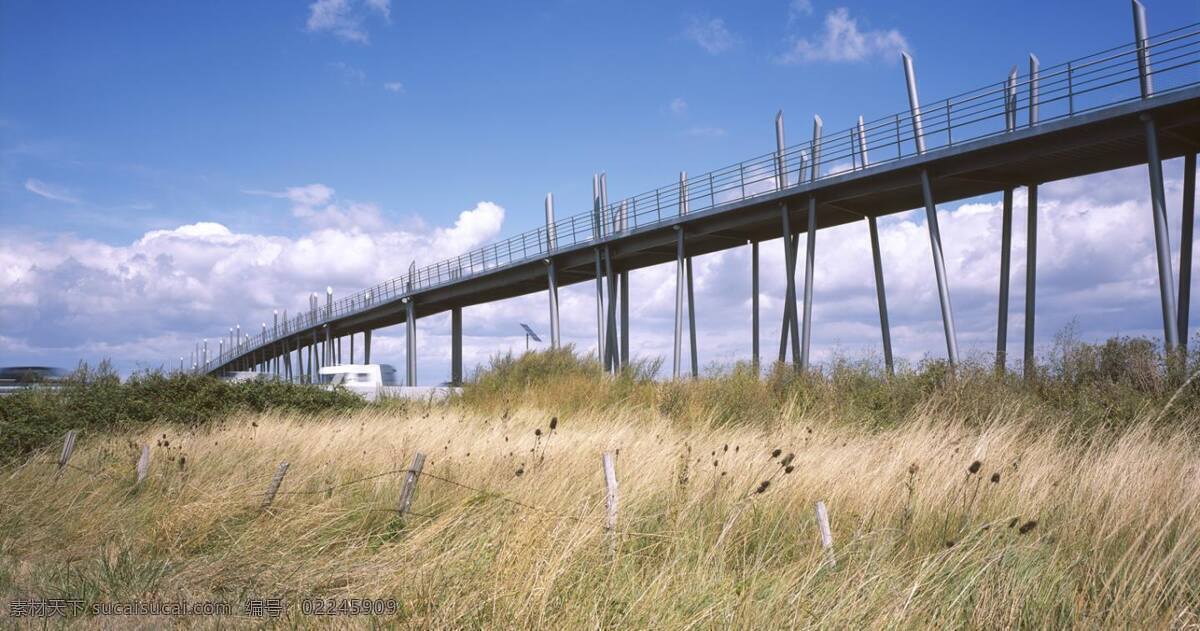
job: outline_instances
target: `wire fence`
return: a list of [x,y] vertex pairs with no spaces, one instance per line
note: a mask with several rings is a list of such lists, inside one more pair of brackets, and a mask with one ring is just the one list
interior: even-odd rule
[[327,292],[324,306],[314,293],[305,312],[276,322],[254,335],[232,332],[211,359],[205,351],[193,364],[197,372],[210,372],[259,350],[334,321],[427,290],[584,246],[601,244],[636,231],[674,223],[687,214],[735,206],[760,197],[795,188],[812,187],[820,181],[888,164],[928,152],[948,150],[963,144],[1143,99],[1143,81],[1151,83],[1156,96],[1200,84],[1200,23],[1196,23],[1044,68],[1034,64],[1023,74],[1014,69],[1008,76],[968,92],[926,102],[914,108],[829,133],[816,129],[812,139],[695,176],[681,176],[679,182],[606,204],[595,198],[592,209],[560,219],[550,224],[424,267],[411,266],[408,273],[336,300]]
[[[602,519],[564,513],[515,498],[495,490],[472,485],[422,469],[404,467],[365,475],[317,489],[272,490],[274,478],[255,479],[225,488],[225,492],[247,489],[259,489],[244,495],[247,502],[260,502],[266,493],[273,501],[277,497],[323,495],[328,497],[337,491],[374,480],[415,473],[420,479],[429,479],[518,507],[537,512],[552,518],[597,526],[610,530]],[[67,469],[106,479],[113,482],[129,482],[133,477],[110,471],[81,467],[68,462],[41,460],[32,460],[29,464],[44,466],[58,466],[60,475],[62,470]],[[438,516],[419,512],[407,508],[370,508],[371,512],[384,512],[409,514],[432,520]],[[662,536],[657,534],[615,529],[615,533],[657,536]],[[273,509],[278,509],[279,505],[271,501],[269,506]],[[128,491],[131,495],[139,486],[132,486]]]

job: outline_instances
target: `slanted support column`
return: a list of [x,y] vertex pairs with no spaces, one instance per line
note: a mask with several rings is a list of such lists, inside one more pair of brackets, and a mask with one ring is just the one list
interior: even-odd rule
[[1003,194],[1002,215],[1002,231],[999,288],[999,297],[996,352],[996,370],[1000,372],[1005,370],[1007,362],[1007,337],[1011,255],[1013,210],[1013,188],[1004,188]]
[[799,330],[796,305],[797,299],[797,293],[795,285],[795,277],[798,255],[798,234],[792,234],[789,208],[785,202],[781,206],[782,229],[784,234],[783,243],[785,250],[786,283],[784,311],[779,348],[779,363],[787,362],[787,349],[790,336],[793,361],[798,370],[798,360],[800,353]]
[[[780,204],[785,257],[786,279],[785,301],[782,321],[778,360],[780,364],[786,362],[789,333],[791,338],[793,362],[797,362],[800,354],[799,345],[799,330],[796,311],[796,301],[795,274],[797,261],[798,235],[793,235],[790,223],[790,210],[785,202]],[[781,190],[787,186],[787,170],[785,150],[786,146],[784,120],[782,109],[775,116],[776,164],[776,182],[777,190]],[[798,179],[803,180],[803,160],[801,160]]]
[[760,325],[759,312],[759,244],[756,240],[751,245],[751,294],[752,322],[752,365],[757,376],[760,369],[760,340],[759,329]]
[[[810,195],[808,202],[804,299],[804,313],[800,360],[800,369],[806,371],[809,367],[810,348],[812,325],[812,306],[815,265],[815,243],[817,227],[816,216],[816,198]],[[822,119],[814,114],[813,132],[811,152],[811,165],[810,182],[815,182],[820,175],[820,160]]]
[[451,312],[451,383],[455,386],[461,386],[463,382],[462,341],[462,312],[461,307],[453,307]]
[[406,385],[411,387],[417,385],[417,356],[416,323],[415,302],[412,297],[404,298],[406,309]]
[[[936,278],[948,352],[948,361],[952,367],[958,364],[957,340],[940,236],[937,214],[928,171],[923,169],[920,173],[920,177]],[[923,154],[925,150],[919,101],[911,57],[906,53],[902,53],[915,143],[918,154]]]
[[619,371],[620,367],[618,334],[617,329],[617,303],[619,302],[617,294],[617,279],[614,273],[611,250],[607,245],[604,249],[605,268],[608,291],[605,361],[605,369],[615,374]]
[[1186,353],[1189,331],[1190,290],[1193,240],[1195,217],[1195,201],[1197,154],[1193,152],[1186,155],[1184,161],[1184,174],[1182,212],[1182,228],[1181,233],[1178,314],[1178,330],[1180,338],[1180,347],[1186,357]]
[[[1178,318],[1171,261],[1168,228],[1166,217],[1162,167],[1157,141],[1156,123],[1150,114],[1144,112],[1140,117],[1143,123],[1146,139],[1148,170],[1150,185],[1161,302],[1163,316],[1165,345],[1168,356],[1173,356],[1179,345]],[[1137,0],[1133,0],[1132,4],[1136,46],[1138,50],[1138,64],[1141,98],[1146,99],[1153,95],[1153,86],[1149,55],[1147,30],[1144,6]]]
[[1157,133],[1154,119],[1149,114],[1142,114],[1145,130],[1156,250],[1164,328],[1164,338],[1168,356],[1174,353],[1179,346],[1178,318],[1172,267],[1170,256],[1170,245],[1166,213],[1162,166],[1157,141]]
[[552,193],[547,193],[545,200],[545,211],[547,238],[546,244],[548,257],[546,258],[549,302],[551,343],[551,348],[557,350],[560,346],[560,329],[557,274],[556,265],[552,255],[557,248],[557,242],[556,227],[554,217],[554,206]]
[[[867,219],[872,250],[873,265],[880,322],[885,366],[888,376],[894,375],[894,364],[891,344],[889,323],[878,230],[876,217],[868,215]],[[863,117],[859,116],[857,123],[857,142],[862,168],[866,168],[870,164]]]
[[[601,252],[600,247],[594,247],[594,262],[596,286],[596,315],[597,337],[597,357],[603,365],[606,348],[604,336],[604,284],[602,267]],[[596,243],[603,237],[602,206],[600,191],[600,180],[598,174],[593,174],[593,239]]]

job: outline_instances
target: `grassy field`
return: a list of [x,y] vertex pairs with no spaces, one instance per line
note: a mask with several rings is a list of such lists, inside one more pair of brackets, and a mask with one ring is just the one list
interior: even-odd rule
[[[57,444],[43,446],[0,470],[0,602],[24,598],[80,598],[89,603],[140,600],[228,601],[240,612],[246,599],[284,597],[286,626],[368,626],[381,623],[440,628],[701,628],[1028,627],[1187,628],[1200,624],[1200,419],[1194,386],[1164,378],[1127,382],[1079,377],[1070,392],[1058,368],[1038,385],[965,369],[952,379],[934,365],[884,381],[858,369],[801,379],[782,372],[760,380],[737,370],[689,384],[650,381],[651,365],[616,379],[598,377],[589,363],[562,353],[497,359],[459,399],[439,405],[397,404],[319,413],[237,411],[209,424],[167,422],[106,428],[83,438],[69,468],[56,478]],[[304,598],[396,599],[397,613],[381,616],[304,617],[299,609]],[[263,620],[239,616],[223,618],[73,618],[83,626],[177,623],[197,627],[256,626]],[[606,533],[601,453],[615,452],[620,492],[616,533]],[[395,513],[405,468],[418,450],[428,455],[410,516]],[[822,548],[813,511],[818,499],[828,505],[834,541],[832,560]],[[261,498],[279,462],[291,463],[274,505],[260,511]],[[153,447],[149,477],[135,486],[133,469],[141,443]]]

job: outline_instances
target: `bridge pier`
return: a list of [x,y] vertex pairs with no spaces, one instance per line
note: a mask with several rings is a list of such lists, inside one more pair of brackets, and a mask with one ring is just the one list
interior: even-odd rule
[[673,352],[673,379],[678,380],[680,375],[680,368],[682,357],[682,317],[685,267],[684,269],[684,237],[681,225],[674,226],[676,237],[676,280],[675,313],[673,336],[674,341]]
[[406,308],[406,344],[407,348],[406,357],[406,385],[412,387],[417,385],[417,361],[416,324],[415,303],[411,296],[404,299]]
[[545,261],[547,268],[547,272],[551,345],[551,349],[558,349],[560,345],[560,331],[557,272],[555,262],[552,255],[557,248],[557,238],[554,217],[553,194],[548,192],[545,199],[545,207],[547,238],[547,257]]
[[371,363],[371,341],[372,331],[368,328],[364,333],[364,363],[369,364]]
[[1023,373],[1026,379],[1034,377],[1036,372],[1036,361],[1034,348],[1036,309],[1035,311],[1036,291],[1038,201],[1038,184],[1029,184],[1027,188],[1027,223],[1025,305]]
[[751,334],[752,340],[752,364],[757,377],[760,373],[759,298],[759,245],[758,241],[751,241],[751,288],[752,330]]
[[[873,265],[885,365],[888,376],[894,376],[894,365],[892,351],[885,289],[877,224],[876,218],[868,215],[867,220],[872,252]],[[858,152],[860,156],[861,167],[865,169],[869,163],[865,129],[863,117],[859,115],[856,131]],[[851,141],[852,153],[854,149],[854,138]]]
[[451,385],[456,386],[461,386],[463,382],[462,337],[462,311],[461,307],[455,307],[451,309]]
[[[950,365],[954,367],[958,363],[957,340],[940,236],[940,230],[928,170],[922,168],[920,177],[935,273]],[[915,143],[918,155],[926,153],[922,127],[920,107],[911,57],[906,53],[902,53]]]
[[[1036,375],[1036,361],[1034,348],[1036,312],[1035,308],[1036,292],[1037,233],[1038,213],[1037,209],[1038,191],[1038,184],[1034,182],[1027,185],[1027,243],[1025,315],[1025,330],[1023,368],[1024,378],[1029,379]],[[1029,54],[1029,64],[1028,123],[1031,128],[1038,123],[1038,82],[1039,60],[1035,55]]]
[[1195,201],[1197,154],[1193,152],[1184,156],[1184,173],[1182,211],[1182,218],[1178,304],[1178,327],[1181,350],[1186,357],[1189,327],[1190,293],[1193,239],[1195,216]]
[[[1151,115],[1144,113],[1140,117],[1144,125],[1150,186],[1161,301],[1163,316],[1165,345],[1168,357],[1173,355],[1179,346],[1179,334],[1174,283],[1170,259],[1170,246],[1165,207],[1165,199],[1162,166],[1158,147],[1156,123]],[[1141,99],[1147,99],[1154,94],[1150,65],[1145,10],[1141,2],[1133,0],[1132,5]]]
[[[816,198],[811,195],[808,200],[808,209],[806,243],[806,255],[804,301],[804,315],[800,359],[800,368],[803,372],[809,369],[809,358],[812,324],[812,307],[815,260],[815,243],[817,227],[816,220]],[[810,182],[815,182],[819,176],[821,134],[823,122],[819,116],[814,115]]]
[[998,315],[996,357],[995,362],[997,371],[1002,372],[1006,369],[1007,355],[1007,336],[1010,275],[1014,188],[1008,187],[1003,190],[1002,215],[1002,224]]

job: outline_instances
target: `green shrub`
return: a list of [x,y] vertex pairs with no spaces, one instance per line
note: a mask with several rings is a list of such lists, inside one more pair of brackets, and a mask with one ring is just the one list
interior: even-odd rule
[[35,388],[19,391],[0,398],[0,461],[21,457],[58,440],[69,429],[91,431],[132,428],[156,422],[165,422],[193,426],[224,418],[233,413],[274,410],[311,415],[352,410],[366,405],[362,398],[344,390],[330,390],[275,381],[259,381],[232,383],[208,376],[188,374],[137,373],[123,382],[106,361],[94,370],[83,364],[56,388]]

